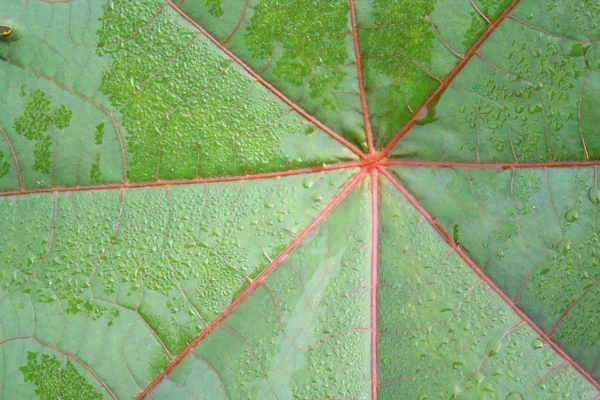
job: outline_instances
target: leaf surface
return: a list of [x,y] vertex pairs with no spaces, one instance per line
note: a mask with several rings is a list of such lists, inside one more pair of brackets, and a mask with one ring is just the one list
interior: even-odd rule
[[356,56],[352,46],[353,42],[349,0],[295,2],[270,0],[223,1],[185,0],[179,3],[180,9],[210,32],[217,40],[231,50],[258,73],[304,109],[308,111],[333,130],[340,133],[350,141],[366,150],[367,141],[357,82]]
[[[247,287],[250,282],[306,227],[350,178],[350,171],[333,171],[325,174],[313,174],[272,180],[177,186],[4,197],[0,198],[1,243],[0,256],[5,262],[0,273],[2,283],[0,309],[3,316],[2,344],[6,363],[16,370],[28,360],[28,353],[54,350],[94,371],[98,378],[120,398],[134,397],[144,387]],[[3,386],[3,397],[18,398],[31,391],[31,385],[25,384],[26,375],[11,378],[22,384]]]
[[495,293],[465,263],[401,194],[385,179],[381,182],[380,201],[380,248],[378,306],[378,343],[379,395],[383,398],[418,398],[424,396],[466,398],[543,398],[545,393],[552,393],[552,398],[595,398],[597,391],[559,356]]
[[600,83],[600,31],[595,17],[600,11],[599,3],[591,1],[559,2],[549,1],[523,0],[489,37],[445,91],[427,111],[391,153],[391,157],[424,160],[476,162],[510,162],[518,163],[556,161],[600,160],[600,149],[597,138],[600,134],[597,121],[597,110],[600,104],[597,94]]
[[[0,79],[8,106],[0,116],[5,141],[2,176],[0,189],[15,190],[22,175],[23,188],[78,186],[127,181],[140,182],[238,175],[285,170],[353,159],[353,154],[302,117],[265,88],[170,7],[160,1],[129,1],[58,3],[10,1],[3,22],[14,25],[15,35],[0,44],[0,56],[5,60]],[[59,109],[68,110],[70,117],[57,124],[51,115]],[[81,26],[82,21],[69,16],[86,13],[89,23]],[[11,159],[8,142],[14,151],[19,169]],[[69,60],[66,71],[60,66]]]
[[374,138],[378,148],[383,148],[425,103],[443,79],[447,77],[487,27],[486,20],[494,20],[508,4],[509,0],[496,0],[475,2],[448,0],[420,1],[373,0],[358,2],[357,11],[361,52],[365,77],[365,88],[369,105]]
[[139,398],[258,399],[591,398],[600,398],[600,327],[598,323],[600,247],[598,240],[600,137],[597,126],[599,57],[598,1],[555,0],[309,0],[6,0],[0,3],[0,300],[0,398],[125,399]]
[[598,378],[597,366],[600,343],[597,326],[600,270],[597,225],[598,214],[597,177],[596,168],[563,169],[476,170],[417,170],[397,171],[409,188],[447,232],[454,232],[454,239],[502,289],[509,297],[535,321],[537,325]]
[[183,398],[324,398],[367,398],[370,392],[370,224],[369,193],[364,180],[331,213],[241,304],[184,359],[150,395],[156,398],[169,398],[174,395]]

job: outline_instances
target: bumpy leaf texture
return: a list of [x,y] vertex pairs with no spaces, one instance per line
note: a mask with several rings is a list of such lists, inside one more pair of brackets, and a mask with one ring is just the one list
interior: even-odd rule
[[3,0],[0,6],[0,310],[0,397],[8,399],[377,399],[600,399],[600,183],[600,3],[596,0],[22,0]]

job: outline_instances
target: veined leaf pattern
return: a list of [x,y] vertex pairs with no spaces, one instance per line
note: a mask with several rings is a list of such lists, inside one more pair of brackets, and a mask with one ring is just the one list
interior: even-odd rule
[[0,7],[0,86],[4,98],[0,121],[0,397],[53,399],[148,398],[230,399],[563,398],[599,399],[600,329],[598,322],[600,247],[598,238],[600,139],[598,134],[600,6],[596,0],[300,0],[5,0]]

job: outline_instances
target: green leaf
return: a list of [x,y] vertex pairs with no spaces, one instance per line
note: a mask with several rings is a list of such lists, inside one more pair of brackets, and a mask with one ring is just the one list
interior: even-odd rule
[[598,185],[595,168],[528,169],[506,170],[475,169],[465,170],[406,169],[393,169],[423,206],[429,210],[437,222],[448,232],[460,225],[461,237],[457,242],[485,272],[520,308],[526,312],[545,333],[559,344],[585,368],[595,372],[596,379],[600,379],[600,371],[594,370],[600,348],[600,331],[598,327],[600,312],[597,301],[600,296],[600,247],[597,234],[596,222],[599,209],[594,197],[590,197]]
[[[357,12],[360,29],[359,33],[369,107],[372,113],[373,136],[379,148],[383,148],[390,140],[426,101],[440,83],[458,63],[487,27],[486,22],[473,6],[467,1],[443,0],[426,1],[374,0],[359,2]],[[479,1],[479,11],[492,20],[509,4],[508,0]]]
[[367,398],[370,392],[370,248],[370,215],[368,186],[364,182],[347,196],[332,212],[234,311],[189,354],[186,358],[150,395],[160,398],[174,396],[180,398],[192,398],[188,393],[199,393],[208,398],[223,398],[230,397],[267,399],[276,398]]
[[[600,5],[593,1],[562,2],[523,0],[490,36],[427,113],[397,146],[391,153],[393,157],[423,160],[440,160],[458,162],[505,162],[524,163],[533,162],[600,159],[600,145],[597,138],[600,134],[596,117],[600,102],[597,92],[600,87],[600,31],[596,19],[583,16],[600,14]],[[581,15],[575,27],[568,15]]]
[[[138,385],[146,385],[239,295],[241,291],[289,244],[328,203],[350,176],[350,171],[338,171],[325,174],[315,174],[271,180],[149,188],[93,191],[0,198],[0,259],[5,260],[0,271],[1,289],[0,313],[3,317],[2,343],[26,341],[34,341],[42,346],[76,357],[120,398],[133,398],[139,391]],[[26,352],[16,345],[4,361],[17,369]],[[26,396],[31,387],[23,385],[5,394],[11,398]]]
[[[378,311],[378,346],[379,396],[383,398],[427,398],[453,394],[458,398],[510,398],[511,393],[521,394],[523,398],[542,398],[549,392],[556,398],[566,398],[573,395],[578,398],[594,398],[598,392],[547,345],[542,344],[537,334],[495,293],[465,263],[406,199],[402,197],[388,181],[384,180],[381,185],[380,214],[380,236]],[[422,269],[424,263],[432,264],[434,268]]]
[[[0,115],[3,130],[18,156],[24,188],[94,185],[90,172],[93,162],[99,159],[100,182],[107,183],[161,180],[187,179],[277,171],[354,159],[353,154],[299,115],[248,74],[162,1],[130,1],[120,0],[97,2],[87,10],[85,3],[75,4],[24,3],[21,11],[20,0],[11,0],[4,19],[15,26],[15,34],[0,44],[0,57],[4,59],[0,82],[7,104]],[[18,184],[15,173],[0,180],[0,189],[16,189]],[[104,142],[98,146],[93,139],[98,124],[105,124]],[[73,14],[89,14],[84,25],[69,16]],[[36,142],[15,141],[18,134]],[[64,58],[74,61],[64,70],[62,66]],[[27,168],[31,158],[35,159],[33,171]],[[51,132],[54,125],[58,129],[68,128],[60,132]],[[44,14],[45,23],[36,19]]]
[[81,0],[4,0],[0,6],[0,299],[0,398],[83,399],[181,398],[186,399],[503,399],[558,398],[597,399],[600,395],[600,246],[598,236],[600,144],[597,110],[600,105],[600,4],[595,0]]
[[356,56],[352,46],[353,41],[350,24],[350,4],[348,0],[308,1],[301,2],[270,0],[247,1],[229,0],[208,1],[204,0],[184,0],[179,5],[182,10],[269,82],[304,109],[312,114],[329,127],[365,150],[367,146],[363,117],[357,83]]

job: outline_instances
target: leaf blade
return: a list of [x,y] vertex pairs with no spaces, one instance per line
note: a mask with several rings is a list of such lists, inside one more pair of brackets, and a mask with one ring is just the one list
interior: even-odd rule
[[[531,347],[540,337],[469,269],[464,262],[417,211],[395,189],[386,179],[382,181],[380,194],[381,226],[379,299],[382,306],[379,310],[379,371],[382,376],[379,393],[385,398],[394,398],[401,394],[415,398],[436,393],[451,394],[455,396],[500,397],[523,395],[531,390],[539,390],[537,385],[547,379],[545,390],[558,391],[557,396],[564,396],[572,390],[577,391],[579,396],[592,398],[597,394],[597,390],[551,349],[543,346]],[[521,358],[538,360],[531,363],[518,362]],[[507,364],[512,366],[509,371],[503,369]]]

